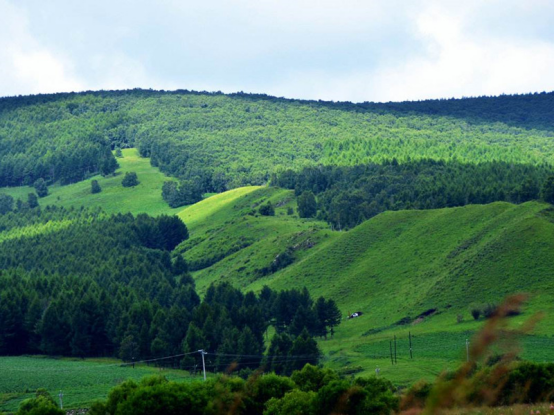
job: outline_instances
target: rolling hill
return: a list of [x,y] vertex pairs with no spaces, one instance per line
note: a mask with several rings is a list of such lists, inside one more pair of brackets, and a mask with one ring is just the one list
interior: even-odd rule
[[[397,334],[405,343],[408,330],[429,349],[436,348],[442,336],[448,340],[455,339],[458,347],[445,356],[426,357],[428,372],[402,361],[406,368],[394,367],[395,374],[388,375],[394,380],[405,383],[418,377],[429,376],[459,361],[465,339],[481,326],[482,321],[475,322],[469,313],[472,306],[497,303],[510,294],[527,292],[531,297],[524,314],[514,319],[514,324],[521,323],[539,309],[549,316],[553,311],[554,286],[552,267],[554,248],[554,212],[549,205],[533,202],[518,205],[498,203],[434,210],[385,212],[347,232],[332,231],[322,223],[285,215],[286,207],[295,205],[293,194],[277,188],[245,188],[230,201],[230,195],[222,194],[204,200],[201,204],[211,214],[194,220],[194,205],[178,214],[191,220],[191,239],[178,248],[191,263],[210,256],[215,260],[192,273],[201,292],[210,282],[226,281],[245,289],[259,290],[265,285],[277,289],[306,286],[312,293],[335,299],[346,318],[347,312],[364,311],[363,317],[343,322],[333,340],[320,342],[325,351],[339,357],[344,353],[348,358],[330,360],[337,368],[362,365],[361,371],[370,372],[374,365],[389,366],[388,339]],[[549,319],[543,319],[528,342],[543,343],[543,348],[526,351],[527,357],[540,359],[551,350],[545,337],[554,334],[554,327]],[[258,272],[287,250],[291,250],[295,259],[293,263],[266,276]],[[252,207],[268,199],[279,205],[275,217],[252,215]],[[457,323],[457,315],[462,315],[463,323]],[[356,350],[358,357],[350,356]]]

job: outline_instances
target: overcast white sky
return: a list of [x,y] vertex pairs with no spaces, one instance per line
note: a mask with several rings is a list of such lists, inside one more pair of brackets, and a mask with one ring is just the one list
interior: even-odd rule
[[130,88],[185,89],[232,92],[239,91],[263,93],[294,98],[360,101],[391,101],[546,91],[554,91],[554,0],[439,0],[273,0],[208,0],[194,1],[172,0],[0,0],[0,96],[51,92]]

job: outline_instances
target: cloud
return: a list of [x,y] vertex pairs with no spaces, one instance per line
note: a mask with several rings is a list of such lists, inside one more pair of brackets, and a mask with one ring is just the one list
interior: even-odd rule
[[[551,38],[540,39],[528,37],[514,41],[513,37],[484,35],[482,31],[475,35],[471,26],[475,16],[483,12],[477,3],[463,9],[456,7],[445,7],[443,2],[426,2],[427,6],[414,15],[411,35],[422,45],[420,53],[379,65],[374,68],[353,68],[340,74],[322,70],[294,71],[279,83],[269,88],[273,94],[292,96],[298,95],[328,100],[375,101],[394,101],[486,95],[497,95],[505,93],[519,93],[554,90],[554,43]],[[454,3],[445,2],[450,6]]]
[[550,23],[554,14],[554,3],[547,0],[499,0],[458,2],[447,0],[347,0],[341,4],[330,0],[235,1],[207,0],[201,2],[129,0],[76,3],[65,0],[28,0],[24,2],[0,0],[0,95],[91,89],[147,88],[246,91],[298,98],[361,101],[384,101],[554,90],[554,29]]
[[84,89],[84,83],[76,78],[72,71],[71,61],[62,55],[44,48],[28,31],[29,23],[23,11],[4,0],[0,0],[0,16],[2,16],[0,24],[0,95],[11,95],[44,92],[72,91]]

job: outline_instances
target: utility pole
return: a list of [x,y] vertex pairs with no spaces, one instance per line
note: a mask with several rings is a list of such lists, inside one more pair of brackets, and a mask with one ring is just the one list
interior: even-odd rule
[[412,346],[411,331],[409,333],[409,344],[410,358],[413,359],[412,350]]
[[206,380],[206,373],[205,360],[204,356],[208,353],[202,349],[197,352],[201,353],[202,357],[203,371],[203,376],[205,382]]
[[389,343],[390,348],[390,352],[391,364],[394,365],[393,357],[392,352],[392,340],[390,340]]
[[63,409],[63,393],[61,389],[58,396],[59,397],[60,409]]
[[396,358],[396,334],[394,337],[394,363],[397,364],[398,362],[398,360]]
[[470,340],[466,339],[466,361],[469,362],[469,341]]

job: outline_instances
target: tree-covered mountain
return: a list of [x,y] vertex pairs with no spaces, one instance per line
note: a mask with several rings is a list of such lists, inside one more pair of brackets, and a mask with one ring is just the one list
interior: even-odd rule
[[554,93],[390,104],[360,103],[333,103],[282,99],[263,95],[206,93],[178,91],[129,90],[0,98],[0,186],[29,184],[41,177],[47,181],[75,182],[97,172],[111,173],[117,167],[108,150],[120,147],[136,147],[165,173],[184,179],[196,181],[204,191],[218,192],[243,185],[266,183],[271,173],[287,168],[298,169],[319,164],[346,166],[381,162],[394,159],[401,163],[411,160],[428,159],[475,163],[497,161],[538,164],[554,161]]

